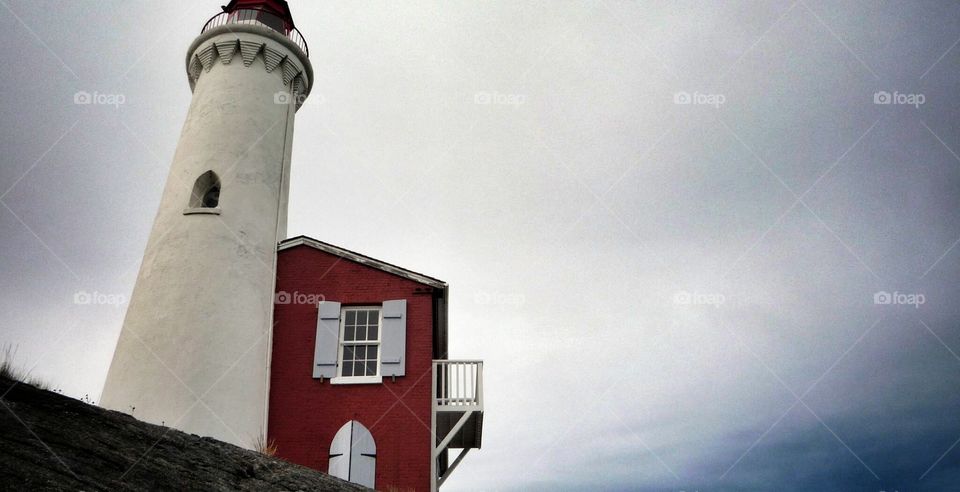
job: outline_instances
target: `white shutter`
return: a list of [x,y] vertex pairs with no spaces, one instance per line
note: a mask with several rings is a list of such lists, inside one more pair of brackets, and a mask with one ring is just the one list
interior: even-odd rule
[[350,476],[349,481],[371,488],[375,487],[376,447],[372,435],[367,428],[358,422],[353,421],[350,469]]
[[339,478],[371,488],[375,488],[376,452],[376,446],[371,433],[363,425],[356,421],[350,421],[340,428],[331,444],[329,461],[328,474]]
[[406,300],[392,300],[383,302],[383,319],[381,345],[381,375],[385,377],[405,375],[405,351],[406,329]]
[[331,443],[329,458],[328,474],[345,480],[349,480],[350,471],[349,473],[351,455],[350,451],[352,436],[352,420],[339,429]]
[[318,305],[318,319],[316,335],[315,355],[313,373],[313,378],[332,378],[336,376],[339,345],[339,338],[341,305],[339,302],[325,301]]

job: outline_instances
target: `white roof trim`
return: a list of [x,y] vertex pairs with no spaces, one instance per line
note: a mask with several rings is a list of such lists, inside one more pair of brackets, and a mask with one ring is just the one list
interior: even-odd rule
[[432,286],[441,289],[447,289],[447,284],[440,280],[430,277],[348,250],[326,243],[304,236],[295,237],[278,243],[277,252],[303,245],[311,247],[345,259],[389,273],[423,284]]

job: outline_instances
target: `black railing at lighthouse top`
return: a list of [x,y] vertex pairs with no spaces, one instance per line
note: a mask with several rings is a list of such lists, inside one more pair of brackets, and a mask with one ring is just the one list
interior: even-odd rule
[[246,8],[232,11],[219,13],[210,18],[201,30],[201,34],[213,28],[226,25],[237,24],[262,25],[282,34],[293,42],[309,57],[309,52],[307,44],[300,32],[282,17],[273,12],[263,9]]

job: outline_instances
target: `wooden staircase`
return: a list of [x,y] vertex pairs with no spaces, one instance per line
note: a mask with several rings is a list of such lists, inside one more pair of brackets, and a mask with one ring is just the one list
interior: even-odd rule
[[[431,490],[436,492],[471,449],[481,447],[483,419],[483,361],[472,361],[434,360],[433,365],[433,383],[434,392],[432,410],[432,430],[435,437],[435,445],[432,456],[431,477]],[[450,449],[462,449],[452,463],[448,463],[446,451]]]

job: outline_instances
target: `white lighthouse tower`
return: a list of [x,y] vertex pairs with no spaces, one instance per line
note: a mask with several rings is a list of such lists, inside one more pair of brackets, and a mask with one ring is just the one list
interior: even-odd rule
[[145,420],[251,448],[266,432],[270,350],[277,242],[285,237],[290,161],[295,112],[309,93],[313,78],[306,44],[295,27],[286,1],[233,0],[209,21],[187,51],[186,70],[193,95],[101,398],[101,404]]

